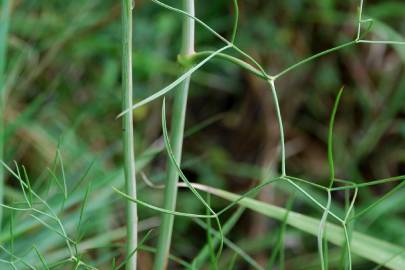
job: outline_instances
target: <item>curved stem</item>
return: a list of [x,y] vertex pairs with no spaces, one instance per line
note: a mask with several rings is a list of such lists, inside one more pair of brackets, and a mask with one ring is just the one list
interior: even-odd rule
[[[171,125],[172,123],[170,140],[173,150],[173,154],[176,160],[181,163],[182,150],[187,101],[190,81],[190,77],[188,77],[180,84],[179,89],[175,90]],[[162,216],[162,220],[160,228],[157,250],[154,267],[155,270],[159,270],[166,269],[168,261],[172,234],[174,221],[174,216],[169,214],[164,213]],[[174,211],[176,206],[177,192],[177,187],[179,176],[176,166],[170,161],[168,165],[167,184],[165,189],[164,198],[164,208],[171,211]],[[194,30],[195,26],[194,19],[189,17],[184,17],[183,26],[181,55],[188,56],[194,54]],[[183,7],[186,12],[194,17],[194,0],[183,0]]]
[[231,39],[231,43],[234,43],[235,41],[236,36],[238,28],[239,16],[239,9],[238,5],[237,0],[233,0],[234,10],[234,21],[232,33]]
[[275,86],[274,80],[267,80],[270,85],[275,105],[276,112],[278,124],[279,126],[280,139],[281,165],[281,177],[285,177],[286,175],[286,164],[285,143],[285,139],[283,123],[277,94]]
[[[132,93],[133,89],[132,76],[132,18],[133,0],[123,0],[122,5],[122,28],[123,32],[122,45],[123,52],[122,75],[122,87],[123,103],[122,105],[124,110],[132,107]],[[124,162],[125,180],[126,192],[132,197],[136,198],[136,183],[135,160],[134,147],[133,114],[129,113],[124,115],[123,120],[123,133],[124,155]],[[126,248],[127,259],[126,270],[136,270],[137,266],[137,254],[133,251],[137,249],[137,226],[138,222],[137,209],[137,205],[128,201],[126,209],[127,219],[127,250]]]
[[[228,54],[224,53],[218,53],[217,55],[216,53],[216,58],[222,59],[234,64],[248,71],[257,77],[268,80],[271,77],[267,75],[263,75],[263,72],[259,70],[250,64],[238,58]],[[186,66],[193,65],[191,64],[197,63],[202,59],[203,59],[215,53],[215,51],[201,51],[195,53],[188,57],[187,58],[183,56],[179,56],[179,62]]]
[[335,178],[334,159],[333,148],[333,131],[335,119],[340,99],[344,88],[342,87],[338,93],[338,94],[335,101],[331,115],[330,120],[328,132],[328,154],[329,174],[329,182],[330,180],[329,188],[330,190],[333,186],[333,185]]

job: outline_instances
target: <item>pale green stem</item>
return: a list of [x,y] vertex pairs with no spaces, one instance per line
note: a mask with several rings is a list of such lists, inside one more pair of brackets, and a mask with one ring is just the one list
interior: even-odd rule
[[362,18],[363,8],[363,0],[360,0],[360,3],[358,13],[359,14],[358,17],[358,21],[357,34],[356,41],[358,41],[360,39],[361,31]]
[[276,90],[274,80],[268,80],[269,85],[270,84],[273,97],[275,106],[277,119],[279,127],[280,136],[280,140],[281,164],[281,177],[285,177],[286,175],[286,165],[285,144],[285,138],[283,124],[280,108],[279,104]]
[[358,40],[357,43],[362,43],[373,44],[390,45],[405,45],[405,41],[391,41],[375,40]]
[[327,219],[331,202],[331,193],[332,192],[328,191],[328,198],[326,208],[322,216],[319,226],[317,238],[318,246],[318,251],[320,256],[321,268],[323,270],[328,269],[327,261],[325,258],[324,250],[325,251],[327,252],[327,244],[326,242],[324,247],[324,234],[325,232]]
[[[234,64],[250,72],[256,76],[266,80],[270,78],[271,77],[266,74],[262,74],[264,73],[260,70],[256,69],[255,67],[248,63],[236,57],[229,55],[225,53],[216,53],[216,58],[222,59]],[[190,65],[196,63],[202,59],[203,59],[215,53],[215,51],[200,51],[202,52],[197,52],[190,56],[191,57],[186,58],[182,56],[179,56],[179,62],[184,64],[185,65]]]
[[[123,0],[122,5],[122,47],[123,51],[122,68],[122,87],[123,103],[122,105],[124,110],[132,107],[133,98],[132,93],[133,89],[132,76],[132,18],[133,0]],[[136,198],[136,178],[135,165],[134,142],[133,119],[133,113],[124,114],[123,121],[123,134],[124,156],[124,166],[126,191],[131,197]],[[127,245],[126,249],[127,259],[126,270],[136,270],[137,266],[137,253],[133,251],[137,249],[137,226],[138,222],[137,209],[137,205],[127,200],[126,213],[127,217]]]
[[[175,91],[171,125],[171,138],[170,138],[174,156],[178,163],[181,163],[182,150],[187,101],[190,81],[190,77],[187,77]],[[166,269],[168,261],[171,241],[174,221],[174,215],[166,214],[162,214],[162,218],[154,267],[155,270],[159,270]],[[168,210],[174,211],[176,207],[177,191],[177,187],[179,175],[176,166],[170,161],[168,165],[167,184],[165,189],[164,198],[164,208]],[[194,19],[189,17],[184,17],[183,22],[182,47],[180,54],[188,57],[194,53],[194,30],[195,26]],[[186,12],[194,17],[194,0],[183,0],[183,7]]]

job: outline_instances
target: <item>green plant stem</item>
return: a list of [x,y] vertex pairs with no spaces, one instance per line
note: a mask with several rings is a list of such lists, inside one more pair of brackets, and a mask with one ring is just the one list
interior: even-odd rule
[[[283,220],[288,212],[289,212],[285,223],[311,235],[317,236],[319,232],[319,220],[299,213],[250,198],[245,197],[240,200],[241,196],[227,191],[199,184],[192,184],[195,188],[230,201],[236,202],[241,206],[245,207],[271,218],[278,220]],[[351,251],[357,255],[375,262],[380,263],[391,269],[402,269],[405,264],[405,256],[403,256],[404,249],[401,247],[373,237],[366,235],[362,233],[353,231],[351,242]],[[328,233],[327,241],[336,245],[341,246],[345,245],[346,241],[345,231],[342,227],[325,221],[325,229]]]
[[358,10],[358,18],[357,33],[356,40],[359,40],[360,39],[361,31],[362,18],[363,8],[363,0],[360,0],[360,2]]
[[231,39],[231,43],[234,43],[235,41],[236,36],[238,28],[239,16],[239,9],[237,0],[233,0],[234,10],[234,21],[232,33]]
[[277,94],[275,86],[274,80],[270,80],[266,81],[270,84],[271,91],[272,93],[275,106],[276,114],[279,127],[280,137],[280,145],[281,165],[281,176],[284,177],[286,176],[286,164],[285,143],[285,139],[283,123]]
[[[133,0],[123,0],[122,5],[122,36],[123,56],[122,73],[123,109],[132,108],[132,93],[133,89],[132,78],[132,18]],[[133,116],[132,112],[124,115],[123,120],[123,134],[124,156],[124,167],[126,192],[136,199],[136,181],[135,162],[134,145]],[[127,218],[127,248],[126,253],[129,257],[126,266],[126,270],[136,270],[137,266],[137,254],[133,251],[137,249],[137,226],[138,222],[137,209],[137,205],[129,202],[127,202],[126,210]]]
[[335,178],[334,160],[333,147],[333,131],[335,119],[338,107],[343,91],[344,87],[342,87],[339,91],[335,101],[331,115],[328,132],[328,154],[329,174],[329,188],[330,190],[333,186],[333,185]]
[[[6,103],[5,98],[5,73],[6,57],[7,43],[7,39],[9,24],[10,11],[11,1],[7,0],[2,0],[2,11],[0,19],[0,160],[4,160],[5,130],[5,107],[4,109]],[[4,191],[4,168],[0,165],[0,204],[3,203]],[[2,223],[2,214],[3,209],[0,206],[0,230]]]
[[[236,224],[241,216],[245,210],[245,208],[243,207],[239,207],[232,215],[227,221],[223,227],[223,233],[225,237],[232,229]],[[210,245],[206,244],[195,257],[192,264],[195,269],[200,269],[203,265],[207,258],[208,258],[210,250]],[[219,238],[215,238],[213,242],[212,246],[216,247],[220,243],[220,239]]]
[[[188,94],[190,81],[190,77],[187,77],[180,85],[178,89],[175,91],[172,115],[171,138],[170,138],[174,156],[177,161],[181,164],[181,157],[184,132],[184,128]],[[174,221],[174,215],[162,214],[162,222],[160,228],[157,250],[154,267],[155,270],[159,270],[166,269],[168,261],[172,234]],[[175,210],[177,195],[177,185],[179,176],[176,166],[169,161],[168,166],[167,182],[164,195],[164,208],[168,210]],[[181,55],[188,56],[194,54],[194,18],[184,17],[183,24],[182,44]],[[183,0],[183,7],[186,12],[194,16],[194,0]]]
[[331,53],[356,44],[358,42],[355,40],[348,42],[340,45],[321,52],[304,59],[294,64],[283,70],[274,76],[274,79],[278,79],[278,78],[295,69],[301,66],[302,65],[312,61],[320,57]]
[[[263,75],[263,72],[259,70],[250,64],[238,58],[228,54],[224,53],[218,53],[215,57],[220,59],[225,60],[242,68],[246,70],[256,76],[263,79],[269,79],[270,76]],[[216,51],[199,51],[201,52],[197,52],[186,58],[182,56],[179,57],[179,61],[185,64],[186,65],[190,65],[194,63],[198,63],[200,60],[205,58],[213,54]]]

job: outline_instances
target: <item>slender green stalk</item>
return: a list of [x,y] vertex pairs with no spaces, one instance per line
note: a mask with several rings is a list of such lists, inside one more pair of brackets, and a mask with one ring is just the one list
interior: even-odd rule
[[[173,149],[173,153],[175,158],[180,165],[181,162],[181,158],[184,130],[185,116],[186,112],[188,91],[189,91],[190,77],[187,77],[181,84],[174,94],[174,100],[172,116],[171,143]],[[157,251],[154,268],[156,270],[167,269],[174,219],[174,215],[163,214],[160,229]],[[164,209],[175,211],[177,195],[177,186],[179,175],[176,167],[172,162],[168,162],[168,168],[167,183],[164,196]],[[194,54],[194,19],[187,17],[185,17],[183,21],[183,27],[181,55],[188,56]],[[194,16],[194,0],[183,0],[183,7],[186,12]]]
[[360,0],[360,2],[358,10],[358,19],[357,32],[356,41],[358,41],[360,39],[361,31],[362,18],[363,8],[363,0]]
[[286,164],[285,143],[285,139],[283,123],[277,94],[275,86],[274,80],[269,80],[267,81],[270,85],[271,91],[273,96],[277,119],[279,127],[280,137],[280,145],[281,165],[281,176],[284,177],[286,176]]
[[333,186],[335,178],[335,173],[333,155],[334,157],[333,150],[333,131],[335,119],[338,107],[342,93],[344,88],[342,87],[338,93],[338,94],[335,101],[331,115],[328,132],[328,154],[329,174],[329,188],[330,190]]
[[387,44],[396,45],[405,45],[405,41],[392,41],[376,40],[358,40],[357,43],[361,43],[376,44],[384,44],[389,45]]
[[231,43],[234,44],[238,28],[239,16],[239,9],[237,0],[233,0],[234,10],[234,21],[232,33],[231,39]]
[[[5,122],[4,107],[6,103],[5,100],[5,69],[6,61],[7,39],[9,22],[10,12],[10,7],[11,1],[7,0],[2,0],[2,11],[0,19],[0,160],[4,160],[4,152]],[[0,165],[0,204],[3,203],[4,189],[4,168]],[[2,223],[2,207],[0,207],[0,230]]]
[[[216,53],[216,58],[220,59],[225,60],[242,68],[248,71],[254,75],[260,78],[265,79],[269,79],[269,75],[263,75],[263,72],[259,70],[250,64],[238,58],[228,54],[222,53],[218,53],[217,55]],[[179,61],[187,65],[190,65],[194,63],[198,63],[199,60],[207,57],[216,52],[214,51],[200,51],[202,52],[197,52],[187,58],[183,57],[179,57]]]
[[[373,180],[368,181],[370,182],[364,182],[369,180],[361,180],[353,181],[354,183],[349,186],[336,187],[331,189],[331,191],[335,191],[344,190],[354,189],[371,186],[375,185],[379,185],[392,182],[397,182],[405,180],[405,175],[399,175],[401,176],[397,176],[383,179]],[[346,180],[336,179],[334,180],[337,182],[346,182]],[[356,184],[356,182],[361,182],[360,184]]]
[[[320,257],[321,267],[322,270],[328,269],[328,245],[325,235],[326,224],[329,213],[331,202],[331,189],[333,185],[335,178],[335,173],[333,155],[333,129],[338,106],[343,90],[343,86],[339,92],[336,98],[331,115],[328,132],[328,153],[329,175],[329,181],[330,183],[327,192],[328,198],[325,210],[323,214],[319,225],[318,236],[318,248]],[[345,235],[347,235],[345,220],[341,222],[344,228]],[[347,239],[348,250],[350,250],[349,240]],[[348,268],[351,269],[351,261]]]
[[[239,207],[226,222],[223,227],[223,231],[224,237],[229,233],[236,224],[239,219],[243,213],[244,213],[245,209],[244,207]],[[210,252],[210,247],[207,243],[195,257],[192,264],[195,269],[199,269],[201,268],[208,257]],[[213,242],[212,246],[216,247],[220,243],[220,239],[219,238],[215,238]]]
[[328,216],[331,203],[331,193],[332,192],[328,191],[328,198],[325,211],[324,212],[320,221],[318,231],[317,237],[318,247],[318,252],[320,257],[321,269],[323,270],[328,269],[327,251],[328,247],[327,245],[328,243],[323,241],[327,238],[325,237],[326,225]]
[[[214,52],[203,60],[188,70],[182,75],[173,82],[157,92],[133,105],[132,108],[129,108],[121,112],[117,117],[118,118],[119,118],[128,113],[154,100],[163,96],[169,92],[176,89],[177,86],[182,86],[182,82],[184,84],[187,79],[196,71],[213,58],[218,54],[226,50],[232,46],[228,45],[221,48]],[[180,59],[182,58],[181,56]]]
[[277,79],[291,71],[299,67],[320,57],[342,49],[356,44],[358,42],[355,40],[348,42],[337,46],[318,53],[302,60],[294,64],[283,70],[274,76],[274,79]]
[[[124,110],[132,107],[132,93],[133,89],[132,80],[132,18],[133,0],[123,0],[122,5],[122,22],[123,36],[122,40],[123,52],[122,76],[123,106]],[[133,114],[129,113],[124,115],[123,120],[123,133],[124,155],[124,167],[126,192],[132,197],[136,198],[136,184],[135,161],[134,147]],[[137,226],[138,222],[137,209],[137,205],[128,201],[127,204],[127,247],[126,253],[129,258],[126,265],[126,270],[136,270],[137,266],[137,255],[135,251],[137,248]]]

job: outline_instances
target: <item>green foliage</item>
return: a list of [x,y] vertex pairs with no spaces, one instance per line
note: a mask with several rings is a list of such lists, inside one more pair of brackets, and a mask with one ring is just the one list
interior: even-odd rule
[[[0,200],[0,269],[121,269],[150,268],[152,263],[156,269],[362,269],[401,269],[405,267],[403,226],[404,180],[401,169],[404,158],[403,106],[404,88],[404,27],[401,1],[358,1],[354,3],[333,1],[215,1],[208,4],[203,1],[184,0],[181,9],[177,1],[121,1],[18,1],[2,0],[0,15]],[[143,174],[144,181],[136,184],[135,171]],[[162,112],[156,101],[163,97]]]

